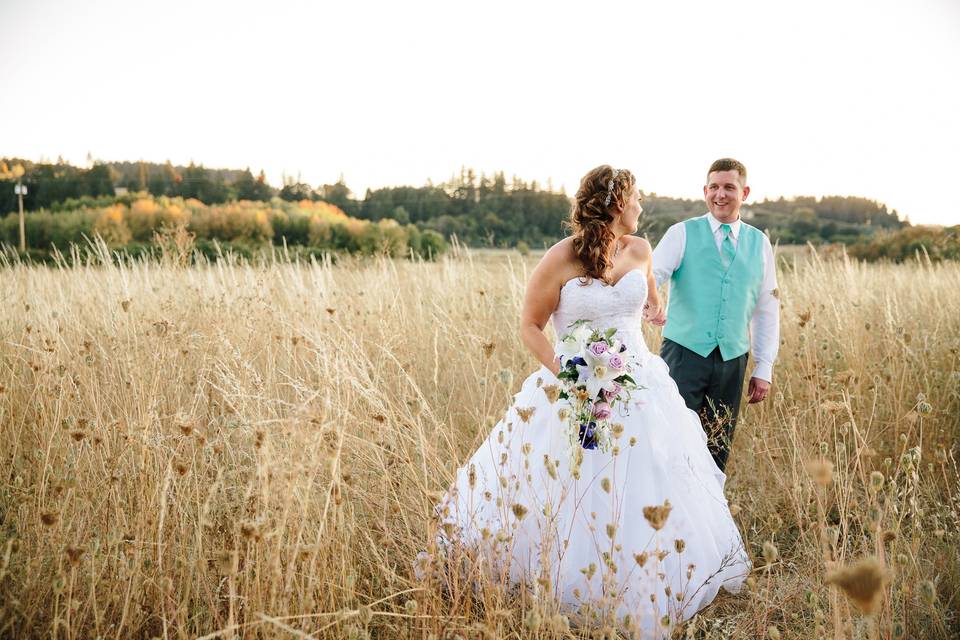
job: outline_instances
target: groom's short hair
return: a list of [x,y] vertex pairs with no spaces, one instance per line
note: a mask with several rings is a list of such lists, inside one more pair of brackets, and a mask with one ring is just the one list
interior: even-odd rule
[[747,171],[745,166],[740,162],[732,158],[722,158],[713,162],[708,171],[707,179],[709,183],[709,177],[711,173],[719,171],[730,171],[734,170],[738,171],[740,178],[741,186],[745,186],[747,177]]

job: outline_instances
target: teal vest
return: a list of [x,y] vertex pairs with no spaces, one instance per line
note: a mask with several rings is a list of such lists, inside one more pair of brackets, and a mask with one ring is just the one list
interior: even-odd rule
[[759,229],[741,222],[735,258],[725,270],[708,219],[701,217],[684,221],[686,237],[684,254],[678,269],[672,274],[668,310],[668,320],[662,335],[706,358],[718,345],[723,360],[730,360],[749,352],[749,322],[761,290],[764,267],[763,249],[765,237]]

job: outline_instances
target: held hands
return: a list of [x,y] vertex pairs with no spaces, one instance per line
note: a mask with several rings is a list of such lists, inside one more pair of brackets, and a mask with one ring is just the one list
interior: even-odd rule
[[763,401],[769,393],[771,385],[769,382],[753,376],[750,380],[748,388],[748,403],[751,404]]
[[644,305],[643,314],[643,318],[655,326],[664,326],[666,322],[666,309],[662,306],[658,305],[654,306],[648,302]]

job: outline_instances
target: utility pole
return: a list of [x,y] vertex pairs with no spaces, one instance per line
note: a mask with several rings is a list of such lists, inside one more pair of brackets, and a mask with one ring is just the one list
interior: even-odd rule
[[14,187],[14,192],[18,196],[19,204],[19,229],[20,251],[25,253],[26,249],[24,208],[23,203],[23,196],[27,194],[27,186],[22,184],[22,177],[25,173],[24,167],[20,164],[15,165],[10,169],[5,162],[0,162],[0,179],[5,180],[11,180],[15,179],[17,183]]
[[26,251],[25,230],[25,220],[23,202],[23,196],[27,194],[27,187],[22,184],[22,180],[18,176],[18,182],[15,186],[15,194],[18,195],[19,207],[19,229],[20,251],[25,252]]

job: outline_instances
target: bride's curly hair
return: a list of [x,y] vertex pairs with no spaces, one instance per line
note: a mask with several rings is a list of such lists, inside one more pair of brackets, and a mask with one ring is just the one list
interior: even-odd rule
[[603,280],[611,266],[609,248],[614,239],[614,234],[611,228],[615,211],[623,209],[635,183],[635,178],[630,171],[622,169],[616,172],[610,165],[601,165],[588,172],[582,179],[575,196],[574,203],[569,220],[565,226],[573,230],[573,250],[584,267],[587,283],[593,278]]

